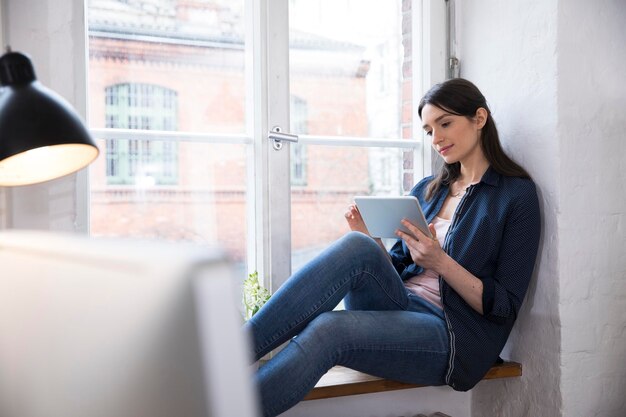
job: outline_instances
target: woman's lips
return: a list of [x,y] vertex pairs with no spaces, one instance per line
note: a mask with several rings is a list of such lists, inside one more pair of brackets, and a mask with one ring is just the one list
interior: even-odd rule
[[439,152],[441,155],[445,155],[453,146],[454,145],[449,145],[440,149]]

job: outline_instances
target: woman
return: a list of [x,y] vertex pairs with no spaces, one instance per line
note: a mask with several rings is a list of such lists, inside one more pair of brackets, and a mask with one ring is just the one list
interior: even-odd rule
[[[385,378],[416,384],[447,385],[462,391],[472,388],[496,361],[508,337],[526,292],[535,262],[540,232],[540,215],[535,187],[528,174],[502,151],[495,125],[484,97],[471,82],[461,79],[454,79],[434,86],[420,102],[419,113],[425,131],[432,139],[432,145],[445,161],[438,175],[421,180],[411,192],[420,202],[434,238],[430,238],[409,222],[403,221],[412,234],[396,231],[399,239],[387,254],[381,242],[371,238],[357,208],[351,205],[345,215],[352,231],[332,245],[292,276],[246,325],[252,337],[256,359],[291,339],[287,346],[257,372],[256,378],[260,390],[263,412],[267,416],[277,415],[294,405],[303,398],[327,370],[337,364]],[[343,298],[346,311],[331,311]]]

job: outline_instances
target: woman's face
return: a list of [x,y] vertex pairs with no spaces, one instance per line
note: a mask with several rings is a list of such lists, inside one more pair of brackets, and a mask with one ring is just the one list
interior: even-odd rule
[[451,164],[457,162],[464,164],[464,161],[468,161],[476,157],[484,157],[480,144],[480,138],[481,130],[486,121],[487,114],[485,109],[479,108],[474,118],[470,118],[452,114],[440,108],[427,103],[422,110],[422,117],[423,127],[428,136],[432,136],[432,146],[443,158],[446,163]]

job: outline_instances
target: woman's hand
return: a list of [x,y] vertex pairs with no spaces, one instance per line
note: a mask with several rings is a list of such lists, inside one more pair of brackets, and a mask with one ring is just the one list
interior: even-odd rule
[[349,226],[352,231],[356,231],[361,232],[369,236],[370,234],[356,205],[352,204],[348,208],[344,215]]
[[[348,208],[344,215],[349,226],[351,230],[363,233],[371,237],[371,236],[366,226],[359,210],[356,205],[352,204]],[[376,242],[389,259],[392,260],[385,246],[380,238],[373,238]]]
[[432,269],[440,274],[446,254],[441,247],[436,237],[436,233],[433,223],[429,224],[429,229],[433,237],[429,237],[425,234],[417,227],[404,218],[401,223],[412,233],[410,234],[397,229],[396,235],[404,241],[409,249],[412,258],[415,264],[419,265],[426,269]]

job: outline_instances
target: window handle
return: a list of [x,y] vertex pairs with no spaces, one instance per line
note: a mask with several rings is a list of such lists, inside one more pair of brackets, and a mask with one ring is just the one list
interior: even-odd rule
[[268,138],[273,141],[272,145],[275,150],[281,150],[283,145],[281,141],[286,141],[296,143],[298,142],[298,136],[293,134],[287,133],[282,132],[280,126],[276,126],[268,133]]

